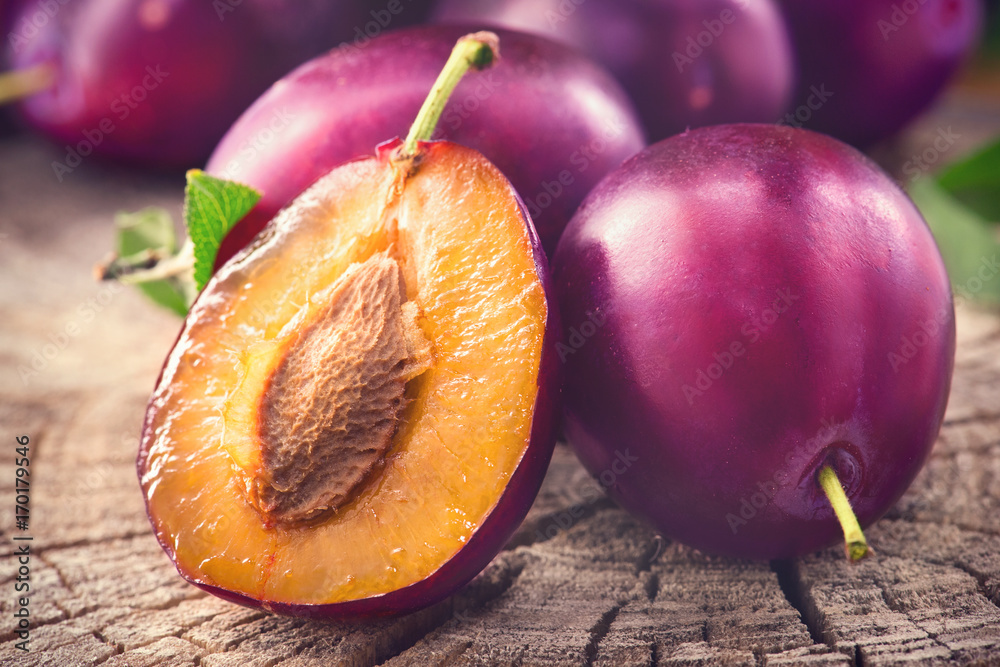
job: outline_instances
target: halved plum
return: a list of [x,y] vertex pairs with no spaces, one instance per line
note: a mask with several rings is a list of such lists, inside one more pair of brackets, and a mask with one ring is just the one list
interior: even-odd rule
[[482,154],[449,142],[420,143],[416,156],[401,157],[398,140],[379,147],[374,158],[352,161],[330,172],[285,209],[255,242],[222,267],[195,302],[159,380],[148,409],[138,461],[141,484],[156,535],[181,574],[192,583],[226,599],[292,615],[337,616],[411,611],[444,598],[477,574],[501,548],[526,514],[543,478],[554,443],[559,383],[553,358],[556,310],[547,300],[545,256],[521,202],[504,176]]

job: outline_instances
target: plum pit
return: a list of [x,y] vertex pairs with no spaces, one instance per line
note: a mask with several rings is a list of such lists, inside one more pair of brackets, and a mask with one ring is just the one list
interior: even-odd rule
[[223,443],[237,467],[250,504],[256,508],[266,524],[296,524],[316,519],[349,503],[377,467],[392,443],[405,403],[405,384],[431,367],[431,345],[417,324],[418,306],[405,298],[405,286],[398,262],[384,252],[350,265],[341,277],[311,300],[318,306],[306,307],[275,341],[257,345],[246,355],[244,376],[225,402]]

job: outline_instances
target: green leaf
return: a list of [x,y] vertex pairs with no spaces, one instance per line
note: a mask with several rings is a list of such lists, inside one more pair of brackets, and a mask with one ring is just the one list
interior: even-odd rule
[[187,186],[185,192],[184,217],[189,236],[194,245],[194,277],[198,291],[204,287],[211,277],[220,245],[227,232],[250,211],[260,198],[260,193],[246,185],[213,177],[200,170],[195,169],[187,172]]
[[944,190],[932,177],[922,177],[910,185],[909,194],[923,214],[934,235],[947,267],[954,291],[962,297],[995,304],[1000,302],[1000,267],[997,263],[1000,256],[1000,243],[995,228]]
[[937,179],[941,186],[964,204],[989,221],[1000,222],[1000,140],[997,141],[968,157],[948,167],[938,175]]
[[[132,213],[118,213],[115,217],[114,222],[117,232],[117,252],[120,257],[136,257],[145,253],[151,256],[168,257],[177,254],[177,240],[171,215],[164,209],[151,207]],[[182,316],[188,311],[188,303],[183,290],[174,280],[164,280],[141,283],[136,286],[149,298],[156,303]]]

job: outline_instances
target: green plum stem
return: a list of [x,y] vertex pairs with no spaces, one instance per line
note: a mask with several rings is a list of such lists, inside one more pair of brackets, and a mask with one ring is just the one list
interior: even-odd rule
[[421,108],[407,136],[402,149],[402,158],[416,156],[419,141],[430,141],[445,107],[456,86],[470,68],[481,70],[490,67],[499,57],[499,38],[495,33],[483,31],[467,35],[459,39]]
[[840,482],[832,466],[826,465],[821,470],[819,474],[819,482],[831,504],[840,523],[845,537],[845,545],[848,558],[851,562],[859,561],[869,554],[869,549],[866,539],[855,514]]
[[0,73],[0,105],[20,100],[48,89],[54,85],[56,78],[56,69],[52,64],[42,63],[27,68]]

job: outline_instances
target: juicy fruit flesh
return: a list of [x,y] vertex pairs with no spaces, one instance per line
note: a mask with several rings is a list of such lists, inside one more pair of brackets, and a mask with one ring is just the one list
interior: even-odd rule
[[[244,253],[221,270],[192,309],[186,327],[166,364],[148,414],[140,465],[148,510],[159,538],[187,579],[266,602],[313,605],[361,599],[393,591],[427,578],[460,550],[490,513],[525,453],[531,432],[547,307],[522,213],[505,179],[477,153],[449,144],[427,144],[417,171],[403,181],[397,168],[383,157],[350,163],[332,172],[299,200],[297,215],[283,214],[252,253]],[[224,405],[241,378],[240,355],[254,344],[276,339],[312,296],[336,282],[349,267],[389,251],[399,266],[406,299],[420,308],[417,324],[432,348],[433,365],[406,385],[406,403],[391,443],[374,474],[349,501],[318,522],[307,525],[269,525],[248,499],[242,476],[222,442]]]

